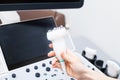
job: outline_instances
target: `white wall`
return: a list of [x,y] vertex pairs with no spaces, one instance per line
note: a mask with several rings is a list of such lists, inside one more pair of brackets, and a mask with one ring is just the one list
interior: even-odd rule
[[84,36],[90,39],[91,40],[107,53],[115,59],[118,60],[120,60],[120,28],[120,0],[85,0],[85,2],[83,8],[77,9],[57,10],[65,14],[67,19],[67,25],[68,23],[71,29],[71,34],[80,35]]

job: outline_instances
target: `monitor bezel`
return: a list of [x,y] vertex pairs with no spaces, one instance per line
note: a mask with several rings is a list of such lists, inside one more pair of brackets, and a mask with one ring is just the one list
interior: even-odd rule
[[80,0],[79,2],[54,2],[44,3],[46,2],[40,3],[17,3],[11,4],[13,3],[7,4],[0,4],[0,11],[5,11],[18,10],[33,10],[46,9],[62,9],[75,8],[79,8],[83,6],[84,0]]

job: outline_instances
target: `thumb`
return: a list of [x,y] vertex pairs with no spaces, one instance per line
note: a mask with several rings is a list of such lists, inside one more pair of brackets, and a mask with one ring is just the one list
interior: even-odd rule
[[61,54],[62,59],[66,62],[70,62],[69,61],[67,53],[63,52]]

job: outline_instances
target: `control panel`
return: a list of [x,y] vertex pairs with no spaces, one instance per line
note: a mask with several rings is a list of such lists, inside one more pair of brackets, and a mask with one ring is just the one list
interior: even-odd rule
[[[48,58],[50,59],[43,60],[39,62],[34,63],[20,68],[13,70],[7,73],[0,76],[0,80],[65,80],[64,72],[63,74],[62,71],[59,69],[54,69],[56,68],[53,69],[51,65],[51,60],[52,62],[53,58]],[[72,78],[70,78],[70,80],[75,80]]]
[[[31,64],[17,69],[12,70],[7,73],[0,76],[0,80],[66,80],[66,76],[64,74],[61,70],[56,68],[52,68],[51,63],[54,58],[55,57],[47,59]],[[85,65],[93,70],[101,73],[105,73],[107,75],[111,77],[118,78],[118,74],[120,74],[116,72],[119,72],[119,66],[118,66],[114,63],[112,62],[110,62],[106,65],[109,65],[110,69],[106,68],[106,69],[104,67],[104,69],[100,67],[96,66],[98,65],[102,65],[103,62],[100,61],[99,63],[99,59],[95,64],[93,64],[85,58],[84,57],[79,54],[81,53],[75,52],[74,51],[75,55],[77,55],[79,57],[84,64]],[[69,80],[76,80],[73,78],[69,77]],[[113,71],[112,72],[113,73],[109,73],[110,71],[109,70],[111,70],[111,67]],[[107,71],[108,73],[105,72],[102,71],[104,71],[107,70],[109,71]],[[115,65],[112,65],[113,64]],[[114,68],[116,69],[113,69]]]
[[[66,76],[64,74],[61,70],[56,68],[52,68],[51,63],[54,58],[55,57],[47,59],[31,64],[17,69],[12,70],[7,73],[0,76],[0,80],[66,80]],[[79,54],[81,53],[73,52],[78,56],[79,56],[83,63],[86,63],[84,64],[93,70],[97,70],[95,71],[102,72],[94,66],[88,61],[83,57]],[[76,80],[73,78],[69,77],[69,80]]]

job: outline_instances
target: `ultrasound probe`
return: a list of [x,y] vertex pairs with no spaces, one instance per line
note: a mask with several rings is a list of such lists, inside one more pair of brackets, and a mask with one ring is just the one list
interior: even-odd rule
[[61,52],[67,53],[66,52],[66,47],[65,38],[67,34],[67,30],[63,27],[59,27],[55,28],[53,30],[49,30],[47,33],[47,36],[48,40],[52,41],[54,52],[55,50],[56,56],[59,60],[60,63],[62,67],[63,72],[65,75],[67,79],[68,80],[69,80],[67,75],[65,63],[63,59],[61,57]]

